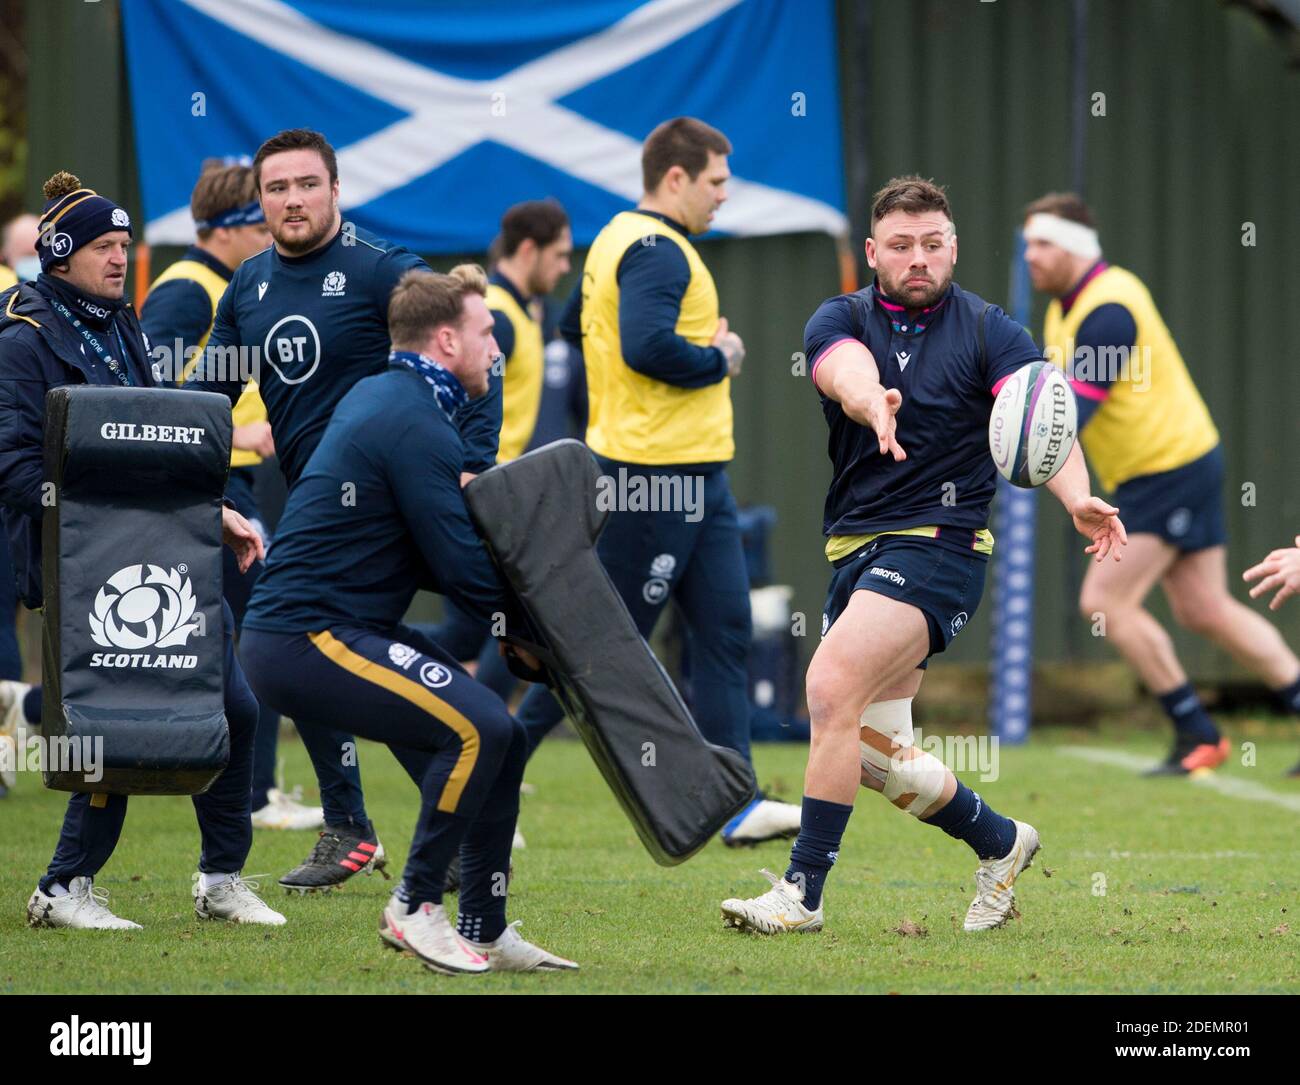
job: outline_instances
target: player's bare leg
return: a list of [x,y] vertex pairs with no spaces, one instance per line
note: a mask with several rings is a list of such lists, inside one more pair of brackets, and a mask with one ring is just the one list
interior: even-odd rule
[[1090,624],[1101,620],[1103,633],[1139,675],[1145,685],[1160,702],[1177,731],[1171,755],[1151,773],[1158,775],[1185,774],[1194,770],[1215,767],[1227,758],[1227,745],[1190,684],[1177,658],[1171,636],[1145,608],[1144,601],[1155,584],[1168,576],[1179,562],[1179,551],[1154,534],[1145,532],[1130,534],[1123,562],[1090,563],[1080,592],[1080,612]]
[[[1187,554],[1180,558],[1165,576],[1162,585],[1175,618],[1183,628],[1211,640],[1264,682],[1273,693],[1284,711],[1300,717],[1300,661],[1275,626],[1263,616],[1234,598],[1227,588],[1226,547],[1216,546]],[[1299,762],[1287,775],[1300,776]]]
[[1288,686],[1300,678],[1300,660],[1288,646],[1275,626],[1264,617],[1232,597],[1227,587],[1226,547],[1216,546],[1181,556],[1163,577],[1162,586],[1175,618],[1183,628],[1211,640],[1276,691]]
[[[1013,911],[1013,883],[1038,849],[1038,835],[1032,827],[997,815],[933,756],[913,746],[910,706],[923,678],[916,665],[929,653],[929,629],[921,610],[874,592],[859,590],[827,633],[810,666],[807,685],[813,738],[805,784],[804,823],[784,879],[769,875],[773,889],[757,898],[725,900],[721,909],[728,925],[764,934],[820,930],[823,920],[822,885],[835,859],[867,757],[861,744],[871,743],[871,785],[900,807],[972,845],[982,861],[976,879],[979,890],[967,916],[966,930],[982,930],[1002,925]],[[840,801],[847,785],[848,802]]]
[[1138,673],[1145,685],[1157,696],[1186,682],[1187,676],[1178,660],[1169,634],[1144,607],[1145,598],[1178,559],[1178,551],[1153,533],[1130,534],[1122,563],[1108,562],[1090,563],[1085,574],[1078,605],[1082,616],[1090,623],[1101,621],[1102,634]]
[[977,892],[963,924],[967,931],[982,931],[1002,926],[1014,912],[1016,878],[1030,866],[1040,844],[1035,827],[997,814],[987,807],[979,795],[960,784],[950,769],[935,757],[915,745],[911,717],[911,702],[921,686],[923,672],[919,670],[883,690],[862,715],[860,735],[862,786],[881,793],[895,806],[969,844],[981,861],[975,875]]
[[792,867],[801,853],[811,852],[815,870],[811,878],[803,871],[780,879],[764,870],[773,888],[752,899],[731,898],[721,904],[724,922],[739,929],[769,934],[822,929],[821,884],[833,861],[857,791],[859,772],[858,734],[860,717],[871,699],[916,668],[928,651],[929,635],[924,615],[916,608],[872,591],[858,590],[824,636],[809,667],[806,686],[812,734],[802,807],[800,835],[792,850]]
[[852,805],[859,782],[859,727],[864,709],[884,691],[901,680],[908,680],[929,651],[929,631],[924,614],[917,608],[875,592],[857,591],[821,642],[811,662],[805,683],[812,735],[805,779],[805,794],[817,799]]

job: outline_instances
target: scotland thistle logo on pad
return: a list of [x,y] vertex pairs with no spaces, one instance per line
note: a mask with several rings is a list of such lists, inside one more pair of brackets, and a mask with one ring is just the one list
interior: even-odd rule
[[127,649],[183,647],[191,634],[198,632],[201,622],[193,620],[196,604],[190,581],[181,574],[187,569],[183,564],[167,573],[160,567],[152,565],[137,565],[126,566],[111,576],[96,597],[93,610],[88,616],[93,642],[101,647]]

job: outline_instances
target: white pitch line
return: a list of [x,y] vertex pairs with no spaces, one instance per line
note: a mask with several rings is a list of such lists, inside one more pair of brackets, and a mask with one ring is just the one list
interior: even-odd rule
[[[1236,778],[1211,773],[1191,777],[1190,784],[1212,790],[1226,796],[1251,801],[1268,803],[1296,813],[1300,813],[1300,795],[1287,795],[1276,792],[1259,784]],[[1139,772],[1144,771],[1154,765],[1156,761],[1113,749],[1095,749],[1086,747],[1066,746],[1059,751],[1066,755],[1097,763],[1113,765]]]

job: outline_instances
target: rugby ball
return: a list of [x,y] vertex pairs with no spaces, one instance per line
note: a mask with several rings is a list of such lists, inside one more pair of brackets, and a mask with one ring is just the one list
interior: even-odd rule
[[1024,366],[1007,379],[997,394],[989,420],[989,447],[995,466],[1001,475],[1016,486],[1030,488],[1042,485],[1054,477],[1064,464],[1074,445],[1077,431],[1077,404],[1064,374],[1057,366],[1045,361],[1037,361]]

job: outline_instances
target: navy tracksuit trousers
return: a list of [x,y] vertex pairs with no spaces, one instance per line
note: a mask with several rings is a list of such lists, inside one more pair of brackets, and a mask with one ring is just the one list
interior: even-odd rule
[[459,909],[472,915],[504,915],[506,882],[526,755],[524,732],[498,696],[469,676],[451,654],[415,630],[401,625],[384,632],[347,626],[292,634],[246,628],[244,634],[249,680],[259,696],[305,729],[352,727],[358,735],[387,744],[410,772],[410,756],[420,756],[427,767],[419,781],[422,805],[402,883],[411,903],[441,902],[448,864],[460,850],[462,886]]

